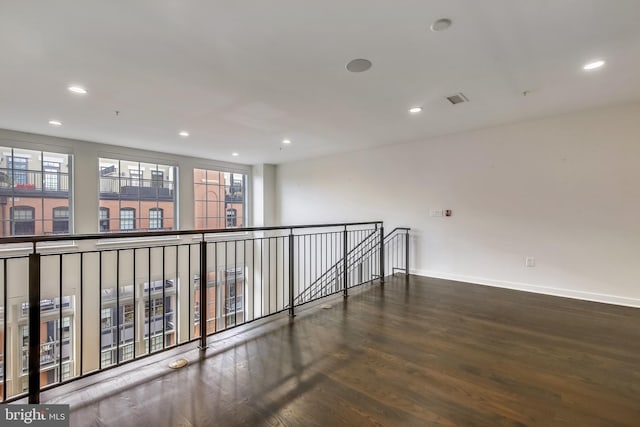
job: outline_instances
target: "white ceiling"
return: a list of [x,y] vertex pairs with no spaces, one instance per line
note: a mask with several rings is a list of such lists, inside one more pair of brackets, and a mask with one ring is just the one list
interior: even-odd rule
[[[217,1],[151,0],[141,1],[67,0],[0,0],[0,128],[5,128],[244,163],[278,163],[378,145],[425,139],[433,136],[640,99],[640,0],[231,0]],[[370,72],[356,74],[345,71],[347,61],[364,57],[374,62]],[[430,32],[429,25],[442,16],[452,19],[454,25],[445,32]],[[607,60],[604,68],[586,73],[581,66],[597,57]],[[470,103],[451,106],[445,97],[463,91]],[[90,93],[81,97],[67,91],[68,84],[83,84]],[[408,115],[407,108],[419,104],[425,109],[420,115]],[[56,129],[47,124],[50,119],[59,119],[64,125]],[[188,139],[176,135],[183,129],[192,133]],[[289,147],[280,143],[284,136],[294,141]]]

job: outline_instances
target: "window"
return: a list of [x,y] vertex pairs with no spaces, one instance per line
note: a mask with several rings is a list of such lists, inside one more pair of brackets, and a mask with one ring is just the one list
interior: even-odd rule
[[111,328],[112,324],[111,320],[112,316],[111,309],[109,308],[105,308],[101,309],[101,327],[103,330]]
[[133,187],[140,187],[140,186],[142,174],[140,170],[132,169],[130,171],[129,169],[130,178],[131,176],[130,185]]
[[102,368],[106,367],[112,364],[113,359],[112,355],[112,351],[110,350],[105,351],[103,350],[101,354],[101,364]]
[[[151,352],[153,352],[164,349],[163,348],[163,339],[162,335],[158,335],[160,336],[153,336],[151,340]],[[145,345],[148,345],[148,339],[145,339]]]
[[24,157],[19,157],[12,155],[7,158],[7,168],[10,170],[9,175],[12,179],[14,185],[24,185],[28,183],[27,173],[22,171],[28,171],[28,158]]
[[121,346],[121,350],[120,359],[121,361],[125,361],[130,360],[134,358],[134,345],[135,344],[132,343]]
[[[70,202],[71,197],[69,186],[72,156],[66,154],[10,147],[0,147],[0,237],[15,235],[37,235],[57,233],[68,233],[72,231],[72,215]],[[54,207],[61,208],[57,212]]]
[[152,170],[151,173],[151,186],[155,188],[161,188],[163,187],[164,177],[164,172],[159,170]]
[[99,231],[102,232],[108,232],[110,228],[109,218],[110,212],[109,208],[104,207],[100,207],[99,210]]
[[122,323],[124,324],[128,324],[132,323],[135,316],[134,309],[134,305],[132,304],[125,304],[123,308],[123,314]]
[[[101,209],[99,225],[99,231],[104,232],[123,230],[174,229],[177,205],[177,197],[175,183],[178,169],[174,166],[117,159],[100,158],[98,168],[99,190],[99,205]],[[120,228],[115,225],[109,227],[109,224],[120,224]]]
[[64,363],[62,366],[62,380],[70,379],[71,377],[71,367],[70,363]]
[[44,186],[45,190],[50,191],[55,191],[59,190],[60,167],[60,163],[47,161],[43,161],[42,163],[44,174]]
[[34,214],[35,210],[33,207],[25,206],[18,206],[11,208],[11,235],[31,235],[35,234],[35,225]]
[[53,209],[53,233],[69,233],[69,207],[57,207]]
[[[63,316],[61,325],[58,317],[52,320],[42,320],[40,329],[41,333],[40,344],[40,372],[44,374],[41,378],[41,385],[45,386],[59,381],[62,375],[62,380],[70,379],[73,374],[71,367],[74,353],[72,350],[74,346],[73,327],[73,316]],[[19,325],[20,330],[19,334],[22,342],[22,364],[21,377],[26,377],[28,373],[29,331],[29,325]],[[56,304],[59,305],[59,300],[56,298]],[[62,370],[59,369],[62,362]],[[67,364],[67,369],[63,368]],[[69,297],[63,297],[63,300]]]
[[245,226],[246,198],[246,190],[247,174],[198,169],[194,169],[194,201],[195,227],[199,229],[209,229],[239,227]]
[[227,228],[236,227],[237,221],[237,210],[233,208],[228,208],[226,212],[227,225]]
[[160,208],[151,208],[149,214],[150,214],[149,223],[149,228],[153,230],[160,229],[164,228],[163,227],[163,210]]
[[120,211],[120,231],[126,231],[135,230],[135,209],[131,208],[122,208]]

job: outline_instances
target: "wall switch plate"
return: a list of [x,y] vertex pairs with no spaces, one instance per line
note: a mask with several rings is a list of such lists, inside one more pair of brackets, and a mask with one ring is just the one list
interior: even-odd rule
[[526,257],[525,260],[525,266],[528,267],[535,267],[535,258],[533,257]]
[[440,209],[431,209],[430,212],[430,216],[433,217],[442,217],[443,215],[443,211]]

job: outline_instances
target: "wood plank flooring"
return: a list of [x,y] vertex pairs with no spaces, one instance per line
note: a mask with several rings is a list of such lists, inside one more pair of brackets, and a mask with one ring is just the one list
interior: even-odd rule
[[99,385],[90,385],[98,376],[74,384],[75,392],[61,388],[42,394],[51,402],[72,404],[71,426],[542,426],[640,426],[640,309],[635,309],[413,276],[407,283],[402,275],[349,296],[345,303],[340,296],[329,301],[333,308],[324,310],[318,305],[305,308],[293,321],[283,317],[214,337],[206,353],[184,348],[169,356],[187,358],[191,365],[178,370],[168,369],[166,360],[153,363],[152,359],[116,374],[110,372]]

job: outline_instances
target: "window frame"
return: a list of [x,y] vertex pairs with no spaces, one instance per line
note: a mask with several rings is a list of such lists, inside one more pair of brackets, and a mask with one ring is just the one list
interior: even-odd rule
[[[179,223],[179,201],[178,188],[179,168],[176,163],[159,160],[130,158],[111,153],[98,153],[98,165],[97,169],[98,183],[98,207],[109,209],[109,221],[112,226],[107,227],[107,218],[99,219],[97,226],[98,232],[107,234],[122,231],[177,230]],[[116,225],[122,222],[119,214],[126,208],[132,208],[136,211],[133,230],[128,228],[131,222],[129,217],[124,218],[125,229]],[[149,213],[151,209],[162,209],[161,218],[151,218]]]
[[[119,216],[119,231],[135,231],[136,229],[136,210],[135,208],[127,207],[120,207]],[[130,219],[132,226],[131,228],[124,228],[123,225],[123,220],[129,221]],[[123,212],[132,212],[132,217],[128,218],[123,217]]]
[[[43,236],[53,234],[73,234],[74,217],[73,212],[73,179],[74,175],[73,164],[73,154],[60,147],[55,151],[44,151],[43,147],[18,144],[17,141],[6,140],[0,147],[0,193],[6,214],[3,220],[4,225],[0,229],[0,237],[23,236]],[[29,206],[34,208],[32,220],[18,217],[19,224],[15,224],[9,210],[20,206]],[[60,218],[56,222],[52,215],[52,207],[66,206],[68,210],[68,227],[53,229],[60,225]],[[8,245],[0,245],[3,250],[10,250]],[[12,244],[11,250],[22,250]],[[34,222],[33,226],[27,224]]]
[[[164,210],[165,209],[156,207],[149,209],[149,230],[163,230]],[[159,214],[159,216],[154,217],[153,213],[154,214]],[[160,226],[152,226],[152,224]]]
[[[54,162],[50,161],[42,160],[42,185],[44,191],[59,191],[60,187],[60,172],[61,166],[59,162]],[[50,181],[51,178],[56,178],[54,179]],[[51,182],[55,185],[50,185]]]
[[[249,184],[251,175],[249,170],[213,166],[197,165],[192,169],[193,201],[193,224],[196,229],[230,229],[249,226],[250,201],[248,196],[250,188]],[[228,216],[228,209],[235,209],[235,214],[233,219]]]
[[[70,224],[70,208],[67,206],[60,206],[52,208],[52,234],[69,234]],[[60,232],[56,230],[56,226],[62,223],[66,223],[66,231]],[[57,212],[61,212],[65,210],[67,214],[66,217],[57,217],[56,214]]]
[[[105,232],[105,233],[110,231],[110,208],[101,206],[99,206],[98,224],[100,233],[101,232]],[[107,214],[103,218],[102,214],[103,212]],[[103,226],[106,226],[106,229],[103,229]]]
[[[36,221],[35,216],[35,208],[31,206],[25,205],[18,205],[10,207],[10,222],[11,226],[10,235],[13,236],[22,236],[35,235],[35,225]],[[16,233],[15,229],[17,224],[26,224],[30,222],[32,233]],[[28,219],[22,218],[16,220],[16,212],[30,212],[32,218]]]
[[226,209],[226,228],[236,228],[237,226],[237,209],[232,207],[230,207]]

